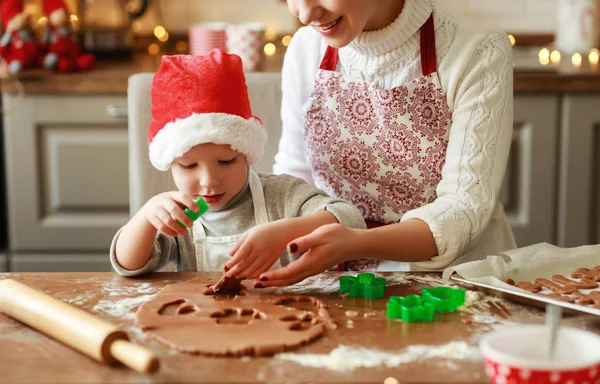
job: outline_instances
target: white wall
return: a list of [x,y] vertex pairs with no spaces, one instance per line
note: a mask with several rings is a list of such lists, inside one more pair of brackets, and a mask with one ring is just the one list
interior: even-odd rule
[[539,34],[554,33],[556,22],[556,17],[555,12],[557,0],[438,0],[447,7],[456,9],[459,12],[469,17],[482,22],[491,26],[498,27],[512,33],[526,33]]

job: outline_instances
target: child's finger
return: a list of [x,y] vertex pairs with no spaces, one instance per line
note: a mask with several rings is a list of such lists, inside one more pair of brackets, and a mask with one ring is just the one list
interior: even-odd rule
[[313,248],[323,245],[328,242],[320,232],[312,232],[312,233],[296,239],[289,243],[287,249],[290,254],[300,254],[308,251]]
[[172,200],[165,205],[165,209],[170,213],[170,215],[173,219],[177,220],[186,226],[187,229],[193,226],[193,222],[184,212],[182,208],[178,205],[176,201]]
[[159,231],[164,234],[168,236],[175,237],[179,234],[178,233],[172,230],[164,224],[162,220],[161,221],[158,217],[152,216],[149,220],[152,225],[153,226]]
[[[165,226],[170,229],[183,236],[187,236],[187,230],[179,225],[172,217],[170,213],[165,210],[163,210],[157,214],[158,218],[163,222],[164,226]],[[163,231],[162,228],[161,231]]]
[[190,209],[194,212],[199,212],[200,208],[192,198],[188,195],[180,191],[179,191],[174,195],[174,199],[183,206]]
[[[229,255],[233,257],[239,249],[244,242],[247,236],[247,232],[246,232],[234,246]],[[226,263],[226,265],[229,269],[230,268],[236,263],[232,261],[234,260],[231,260]]]
[[240,271],[244,270],[249,264],[252,260],[248,260],[248,256],[252,251],[252,245],[246,241],[239,249],[236,253],[231,262],[233,266],[226,274],[228,278],[236,277]]
[[[251,263],[250,263],[248,267],[244,269],[241,273],[248,278],[250,278],[249,276],[256,274],[257,271],[266,263],[265,261],[265,257],[261,257],[261,254],[256,257],[252,257],[252,255],[251,254],[249,258],[250,260],[254,259],[255,260]],[[266,260],[269,261],[267,256]]]
[[247,277],[249,279],[257,279],[263,273],[267,271],[271,268],[274,263],[269,260],[266,261],[266,262],[261,265],[258,269]]

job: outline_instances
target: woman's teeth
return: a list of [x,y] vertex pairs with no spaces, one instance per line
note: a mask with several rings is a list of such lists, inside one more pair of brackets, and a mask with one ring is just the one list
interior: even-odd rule
[[321,30],[324,31],[328,30],[332,28],[339,22],[340,18],[339,18],[324,26],[317,27]]

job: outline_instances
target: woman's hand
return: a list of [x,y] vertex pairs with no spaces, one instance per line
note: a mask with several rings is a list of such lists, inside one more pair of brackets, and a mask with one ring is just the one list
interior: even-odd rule
[[260,274],[270,269],[279,258],[290,240],[290,236],[287,227],[291,221],[286,219],[264,224],[254,227],[247,231],[234,247],[230,254],[233,258],[224,265],[228,270],[226,274],[230,278],[238,276],[244,278],[253,279],[257,278]]
[[191,197],[179,191],[172,191],[159,194],[150,199],[140,210],[148,222],[159,231],[168,236],[187,235],[187,230],[180,225],[177,220],[189,228],[193,226],[193,221],[184,213],[184,209],[188,208],[197,213],[200,208]]
[[359,244],[361,235],[366,232],[362,230],[352,229],[340,224],[329,224],[319,228],[307,235],[294,240],[288,245],[289,254],[299,254],[306,252],[297,260],[284,267],[260,274],[260,282],[256,283],[255,288],[264,288],[272,286],[285,286],[297,283],[308,277],[321,273],[331,267],[346,261],[360,258],[360,252],[356,244]]

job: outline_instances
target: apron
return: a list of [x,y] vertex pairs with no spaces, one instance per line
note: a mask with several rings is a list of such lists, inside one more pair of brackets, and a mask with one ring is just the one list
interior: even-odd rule
[[[193,226],[194,243],[196,251],[196,259],[197,271],[214,272],[222,272],[226,263],[231,259],[229,253],[241,238],[244,233],[229,236],[215,237],[208,237],[200,220],[197,220]],[[256,225],[264,224],[269,222],[264,195],[263,187],[258,175],[254,172],[250,170],[249,179],[249,185],[252,196]],[[271,269],[279,268],[281,265],[279,258]]]
[[[398,87],[384,91],[369,83],[351,80],[336,71],[339,50],[328,46],[312,89],[306,116],[305,143],[315,185],[333,196],[350,201],[361,211],[369,228],[399,222],[406,212],[430,203],[437,199],[436,188],[442,177],[452,116],[436,70],[435,29],[432,15],[420,29],[421,48],[420,53],[422,76]],[[414,270],[412,263],[403,263],[362,259],[345,263],[345,269],[355,271],[398,270]]]

